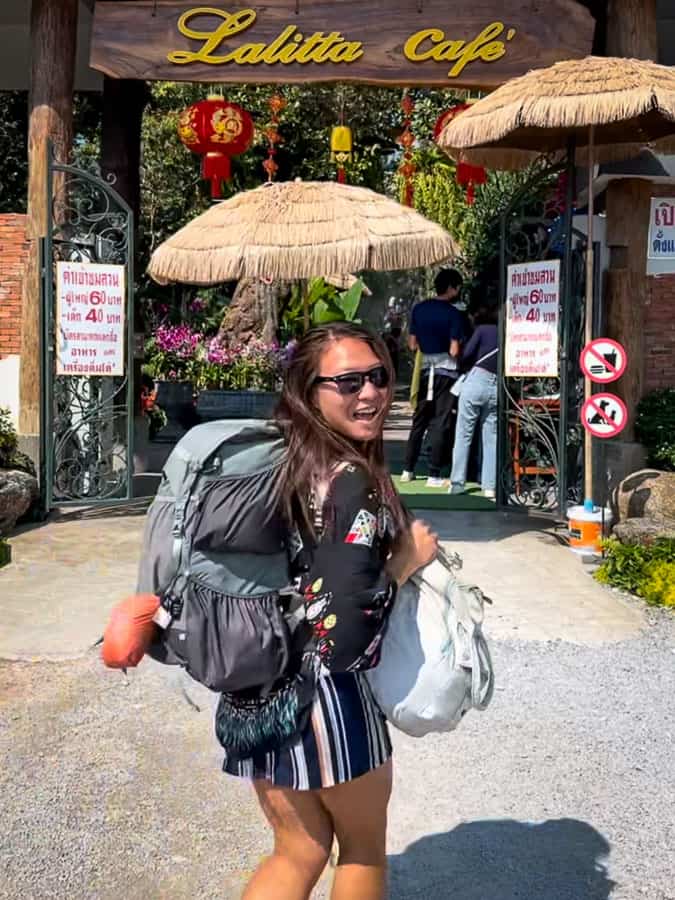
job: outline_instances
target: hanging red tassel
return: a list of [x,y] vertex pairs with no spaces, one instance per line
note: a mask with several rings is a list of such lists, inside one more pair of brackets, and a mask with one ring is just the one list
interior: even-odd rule
[[412,131],[412,116],[415,106],[414,102],[408,93],[405,93],[400,105],[404,115],[403,123],[404,127],[397,140],[403,148],[403,160],[398,170],[404,181],[404,204],[412,208],[414,199],[414,176],[417,168],[412,159],[412,149],[415,143],[415,137]]
[[275,178],[278,171],[279,167],[275,159],[277,152],[277,145],[282,143],[282,138],[278,128],[281,113],[284,109],[287,102],[281,94],[275,93],[270,98],[268,102],[271,113],[271,120],[264,132],[268,142],[268,157],[263,161],[262,165],[267,175],[268,182],[272,182]]
[[468,205],[473,205],[475,198],[475,185],[487,183],[487,175],[486,170],[482,167],[461,162],[457,165],[456,178],[458,184],[466,187],[466,201]]

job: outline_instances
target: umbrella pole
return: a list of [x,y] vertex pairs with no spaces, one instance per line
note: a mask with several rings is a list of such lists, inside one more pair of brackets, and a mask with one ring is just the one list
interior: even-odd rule
[[[594,125],[589,125],[588,155],[588,181],[587,185],[588,195],[587,208],[588,212],[587,229],[586,274],[585,321],[585,345],[593,339],[593,297],[594,275],[593,225],[594,211],[593,183],[594,157]],[[584,429],[584,505],[592,510],[593,506],[593,477],[592,436],[589,430]],[[592,385],[589,376],[584,377],[584,397],[587,401],[592,395]]]

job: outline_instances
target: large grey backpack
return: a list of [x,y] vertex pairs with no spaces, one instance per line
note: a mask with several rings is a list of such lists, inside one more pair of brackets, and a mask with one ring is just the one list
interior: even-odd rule
[[137,592],[156,594],[162,601],[164,626],[148,653],[163,663],[183,665],[191,676],[214,691],[239,691],[271,684],[286,672],[291,650],[286,529],[276,504],[276,491],[285,453],[283,438],[274,423],[257,420],[214,421],[191,429],[177,444],[165,465],[160,488],[148,512]]

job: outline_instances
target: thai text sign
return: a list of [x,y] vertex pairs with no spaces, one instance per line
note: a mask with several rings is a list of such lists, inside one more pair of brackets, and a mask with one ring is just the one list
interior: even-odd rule
[[555,377],[559,375],[558,344],[560,289],[560,260],[552,260],[509,265],[507,269],[505,359],[505,375],[512,377]]
[[493,87],[534,67],[546,66],[558,60],[583,56],[590,52],[595,24],[589,12],[574,0],[549,0],[539,16],[533,14],[531,0],[476,0],[471,5],[450,4],[445,0],[368,0],[270,0],[259,7],[236,1],[216,6],[199,6],[175,0],[132,0],[128,2],[96,2],[90,65],[113,77],[219,82],[259,83],[329,81],[355,81],[384,84],[409,84]]
[[125,343],[125,267],[121,265],[96,264],[75,262],[57,262],[56,372],[60,375],[111,376],[124,375]]
[[675,198],[660,197],[651,199],[650,224],[648,246],[648,259],[675,259]]

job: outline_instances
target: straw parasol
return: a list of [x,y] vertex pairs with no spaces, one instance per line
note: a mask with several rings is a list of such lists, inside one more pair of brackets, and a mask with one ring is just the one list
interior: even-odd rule
[[500,169],[524,168],[542,153],[554,154],[566,148],[570,139],[574,139],[578,164],[587,164],[591,125],[594,131],[592,162],[607,162],[636,155],[645,145],[675,133],[675,69],[648,61],[591,56],[584,59],[564,61],[543,69],[533,70],[508,82],[452,120],[439,135],[438,144],[454,157]]
[[[580,60],[563,61],[545,69],[534,70],[505,84],[451,121],[439,135],[438,144],[455,158],[496,168],[523,168],[543,153],[554,154],[571,146],[578,162],[588,166],[588,224],[587,228],[585,338],[588,343],[592,338],[593,308],[593,175],[595,162],[615,160],[636,155],[646,145],[675,135],[675,70],[649,61],[591,56]],[[591,435],[585,431],[585,501],[592,505]],[[591,397],[591,383],[588,376],[585,380],[585,398]]]
[[161,283],[180,282],[203,285],[249,277],[281,279],[309,278],[328,273],[345,273],[367,270],[393,270],[431,265],[456,255],[456,246],[448,233],[413,210],[368,189],[330,182],[295,182],[269,184],[237,195],[210,208],[160,245],[152,255],[148,269],[152,278]]

